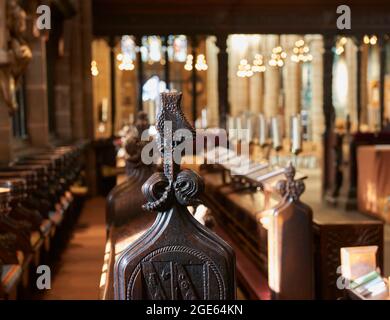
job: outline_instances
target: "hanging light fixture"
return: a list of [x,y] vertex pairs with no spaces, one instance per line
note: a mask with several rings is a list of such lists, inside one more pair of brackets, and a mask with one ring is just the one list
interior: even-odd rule
[[345,47],[344,49],[346,42],[347,44],[347,39],[346,37],[342,37],[337,41],[336,46],[335,53],[338,55],[340,55],[344,53],[345,51]]
[[312,55],[310,54],[310,50],[308,46],[306,44],[305,46],[305,41],[302,39],[295,42],[295,46],[293,49],[293,54],[291,57],[291,59],[292,61],[297,63],[302,62],[308,62],[312,61]]
[[135,64],[134,66],[133,58],[134,52],[136,49],[134,41],[131,37],[132,36],[124,35],[126,36],[122,36],[121,43],[121,52],[117,55],[117,59],[120,63],[118,67],[120,71],[131,71],[135,69]]
[[376,45],[378,39],[377,36],[374,35],[372,36],[365,35],[363,39],[363,41],[365,44]]
[[186,62],[184,66],[184,69],[187,71],[192,71],[193,69],[193,55],[189,54],[188,56],[187,54]]
[[196,70],[201,71],[207,71],[208,67],[208,64],[207,66],[205,55],[201,54],[200,53],[197,57],[197,60],[195,66]]
[[91,63],[91,72],[92,76],[97,77],[99,75],[99,71],[97,65],[97,63],[94,59]]
[[[197,71],[207,71],[208,69],[208,67],[205,56],[204,54],[199,54],[196,58],[196,60],[195,67]],[[186,60],[186,64],[185,62],[184,69],[187,71],[192,71],[194,67],[194,59],[193,55],[189,54],[188,53]]]
[[253,62],[252,69],[251,69],[253,73],[260,73],[265,72],[266,68],[264,64],[264,60],[262,55],[260,54],[256,54]]
[[284,61],[287,57],[287,56],[286,52],[284,52],[282,47],[280,46],[276,46],[278,47],[273,48],[270,61],[269,60],[269,65],[273,67],[283,67],[284,65]]
[[119,65],[119,70],[124,71],[131,71],[135,69],[134,63],[130,55],[126,54],[118,54],[117,58],[119,62],[122,62]]
[[246,59],[242,59],[239,64],[237,74],[237,76],[243,78],[247,77],[251,77],[253,74],[252,68],[251,66]]

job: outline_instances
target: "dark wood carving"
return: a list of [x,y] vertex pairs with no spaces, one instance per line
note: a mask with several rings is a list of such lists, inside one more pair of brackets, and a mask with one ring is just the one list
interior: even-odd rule
[[[315,280],[315,299],[337,299],[343,295],[343,291],[337,288],[337,278],[341,275],[337,273],[341,264],[340,255],[340,247],[378,245],[378,265],[383,271],[383,223],[379,220],[367,217],[359,213],[350,214],[345,212],[329,212],[317,209],[313,214],[313,229],[314,239],[313,243]],[[268,231],[258,223],[258,213],[264,209],[266,196],[260,192],[254,193],[248,190],[236,190],[233,185],[224,185],[220,173],[210,172],[204,172],[202,175],[206,182],[206,192],[202,198],[206,206],[210,208],[216,221],[217,228],[222,229],[225,234],[229,235],[232,244],[236,248],[253,263],[254,269],[259,270],[261,275],[268,275]],[[249,290],[256,289],[252,288],[253,278],[250,283],[241,281],[242,288]],[[259,292],[255,291],[250,297],[258,299]],[[272,193],[272,199],[279,201],[281,197]],[[238,279],[243,276],[238,269]],[[258,227],[260,232],[255,232]]]
[[18,234],[16,229],[11,225],[10,227],[9,221],[7,217],[10,210],[9,204],[11,200],[11,194],[10,189],[0,188],[0,263],[9,264],[18,264],[18,259],[16,255],[17,250],[23,250],[25,243],[23,243],[23,236]]
[[313,214],[310,207],[300,201],[300,197],[305,190],[305,186],[303,180],[295,180],[295,169],[290,163],[285,172],[286,180],[282,180],[277,183],[277,189],[282,197],[282,201],[273,209],[269,217],[270,221],[268,233],[268,244],[269,282],[272,292],[273,299],[290,299],[309,300],[314,299],[313,235],[312,226],[312,220]]
[[187,129],[191,136],[191,144],[195,136],[195,131],[185,118],[180,107],[182,95],[178,93],[162,93],[162,107],[158,115],[157,123],[158,135],[158,145],[163,161],[163,172],[153,174],[143,187],[143,192],[148,202],[143,207],[149,211],[158,211],[157,219],[151,228],[139,239],[128,247],[119,258],[115,266],[114,284],[115,294],[115,299],[128,300],[150,299],[155,300],[190,300],[199,299],[222,300],[235,298],[235,257],[231,247],[205,227],[198,223],[188,211],[186,206],[198,203],[198,198],[203,191],[203,181],[195,172],[188,170],[180,171],[180,162],[179,145],[185,140],[176,141],[172,135],[180,129]]

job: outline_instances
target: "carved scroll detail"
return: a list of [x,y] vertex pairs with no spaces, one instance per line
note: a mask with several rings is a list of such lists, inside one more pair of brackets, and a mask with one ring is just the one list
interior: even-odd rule
[[190,131],[192,136],[192,141],[195,137],[195,130],[188,122],[183,113],[180,106],[182,97],[182,93],[164,93],[161,95],[162,101],[162,106],[158,116],[157,123],[158,139],[157,141],[159,150],[163,159],[163,174],[159,173],[154,174],[143,186],[143,192],[148,202],[142,207],[148,211],[163,211],[167,210],[173,206],[175,201],[184,206],[193,205],[198,203],[197,197],[204,191],[204,183],[200,176],[191,170],[185,170],[180,173],[180,166],[181,156],[175,153],[177,145],[184,142],[184,138],[177,142],[173,135],[177,130],[186,129]]

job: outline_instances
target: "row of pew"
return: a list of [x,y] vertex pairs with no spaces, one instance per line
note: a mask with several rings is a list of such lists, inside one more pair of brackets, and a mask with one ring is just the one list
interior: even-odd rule
[[37,285],[37,280],[39,276],[38,267],[43,266],[52,267],[70,236],[71,231],[81,210],[87,190],[85,186],[83,173],[84,165],[84,156],[87,144],[84,140],[76,143],[45,150],[41,150],[30,155],[22,157],[6,166],[0,166],[0,295],[0,299],[10,300],[19,299],[29,299],[39,292]]
[[[199,169],[205,181],[206,191],[202,200],[209,209],[216,222],[215,231],[235,249],[237,257],[237,274],[240,287],[250,299],[264,299],[275,298],[274,290],[275,266],[282,269],[284,274],[276,275],[279,293],[284,291],[288,293],[288,298],[301,298],[302,285],[295,285],[296,292],[292,292],[291,279],[297,276],[297,270],[310,263],[298,255],[306,251],[305,256],[312,255],[312,271],[306,271],[306,283],[312,280],[312,298],[333,300],[344,297],[345,292],[336,286],[341,275],[340,268],[341,264],[340,249],[346,247],[377,246],[377,266],[383,271],[383,222],[357,213],[348,213],[315,206],[312,209],[309,229],[303,225],[290,233],[282,220],[278,222],[282,228],[278,231],[271,222],[278,215],[284,211],[283,198],[279,191],[278,182],[284,179],[285,172],[284,168],[266,163],[245,163],[246,159],[232,151],[228,152],[220,148],[223,153],[213,151],[205,155],[205,163]],[[279,246],[274,235],[275,230],[290,240],[281,244],[283,248],[279,257],[275,257],[275,247]],[[311,211],[298,197],[294,201],[296,208]],[[300,243],[300,251],[287,260],[286,255],[293,250],[294,244]],[[297,172],[294,180],[303,181],[307,178],[305,174]],[[311,232],[304,243],[301,238],[303,230]],[[287,215],[287,222],[291,225],[291,216]],[[215,154],[219,154],[219,159],[215,159]]]

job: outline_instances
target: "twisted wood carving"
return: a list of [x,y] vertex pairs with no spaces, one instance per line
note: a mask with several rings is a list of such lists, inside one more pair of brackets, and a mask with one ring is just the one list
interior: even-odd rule
[[[159,150],[163,159],[163,172],[153,174],[143,186],[142,190],[148,202],[143,208],[149,211],[158,211],[157,218],[153,225],[146,233],[127,248],[119,258],[115,266],[114,279],[115,299],[127,300],[149,299],[154,300],[235,299],[235,258],[231,247],[209,230],[197,222],[186,208],[199,202],[198,198],[203,191],[204,186],[202,178],[191,170],[180,170],[181,151],[180,147],[181,143],[193,143],[195,131],[185,118],[180,107],[182,93],[165,93],[161,95],[162,107],[157,118],[158,142]],[[179,129],[187,129],[187,142],[183,135],[180,139],[174,139]]]

